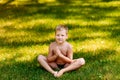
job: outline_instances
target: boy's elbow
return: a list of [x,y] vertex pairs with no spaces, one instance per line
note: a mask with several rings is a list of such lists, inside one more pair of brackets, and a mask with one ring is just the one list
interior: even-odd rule
[[47,58],[47,62],[51,62],[50,58]]
[[72,63],[74,61],[70,59],[66,59],[68,60],[64,60],[68,63]]
[[53,60],[52,59],[48,57],[47,60],[47,62],[52,62]]

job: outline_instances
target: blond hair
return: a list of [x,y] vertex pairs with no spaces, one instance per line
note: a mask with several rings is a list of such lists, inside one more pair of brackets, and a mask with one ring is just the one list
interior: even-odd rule
[[55,30],[55,34],[58,30],[59,31],[65,30],[67,35],[68,33],[68,27],[64,25],[58,25]]

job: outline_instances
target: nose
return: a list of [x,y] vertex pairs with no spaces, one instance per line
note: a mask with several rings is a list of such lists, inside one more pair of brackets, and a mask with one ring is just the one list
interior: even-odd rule
[[62,39],[62,36],[59,36],[58,39]]
[[62,36],[59,36],[59,38],[62,38]]

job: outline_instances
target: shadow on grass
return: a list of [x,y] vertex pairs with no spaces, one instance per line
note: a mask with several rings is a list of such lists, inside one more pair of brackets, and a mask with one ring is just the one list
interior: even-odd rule
[[[82,74],[81,76],[79,75],[81,78],[79,79],[85,80],[89,80],[87,79],[92,80],[97,80],[95,79],[99,80],[98,79],[102,80],[104,79],[109,80],[109,79],[111,80],[115,78],[115,79],[119,79],[120,77],[117,76],[119,76],[118,73],[119,75],[118,71],[120,71],[120,69],[117,68],[119,64],[119,61],[116,61],[113,59],[108,58],[114,56],[118,53],[114,50],[108,49],[98,49],[100,50],[96,50],[95,52],[89,51],[90,52],[85,52],[79,51],[81,52],[75,52],[74,55],[75,60],[77,58],[83,57],[84,59],[85,57],[86,63],[79,71],[81,72],[78,74]],[[115,68],[119,69],[118,70],[117,72]],[[86,76],[87,73],[87,78],[82,76]]]
[[[59,0],[57,1],[61,4],[58,5],[54,5],[54,3],[50,3],[51,5],[45,4],[47,3],[41,4],[40,4],[20,5],[17,6],[13,5],[5,5],[3,8],[0,4],[0,20],[5,21],[10,21],[15,19],[19,19],[21,21],[28,22],[34,19],[34,20],[39,19],[47,19],[45,18],[54,19],[59,19],[63,20],[65,19],[78,20],[82,20],[86,22],[93,21],[98,21],[106,19],[108,19],[116,22],[112,24],[98,26],[94,25],[88,25],[82,26],[81,23],[73,24],[71,23],[67,24],[70,30],[77,29],[85,29],[97,32],[98,30],[102,32],[107,32],[111,33],[111,35],[106,37],[111,38],[118,38],[119,40],[120,35],[119,30],[120,32],[120,26],[119,28],[120,21],[120,17],[113,14],[112,16],[108,15],[108,16],[105,14],[109,14],[115,11],[119,11],[119,6],[101,6],[96,6],[92,5],[95,3],[90,3],[84,2],[88,5],[85,5],[83,1],[81,4],[71,5],[73,1],[65,2],[66,1],[64,0]],[[120,63],[118,63],[113,60],[111,61],[107,60],[108,57],[116,54],[116,51],[107,49],[103,50],[98,50],[95,55],[94,52],[77,52],[74,54],[74,58],[84,57],[86,61],[86,65],[82,68],[72,73],[65,74],[68,77],[62,76],[66,80],[71,78],[73,80],[80,80],[78,79],[85,80],[97,80],[101,79],[104,75],[110,74],[112,76],[111,77],[118,76],[120,71],[118,67],[119,67]],[[29,61],[23,62],[16,62],[14,61],[15,57],[12,57],[14,58],[7,62],[0,62],[3,65],[0,65],[0,79],[3,80],[40,80],[38,79],[45,80],[55,80],[52,75],[43,69],[38,67],[36,59],[30,62]],[[9,36],[3,37],[5,36],[0,37],[0,48],[6,47],[10,48],[13,47],[17,48],[18,47],[35,45],[50,44],[50,42],[54,41],[51,37],[48,41],[47,39],[41,41],[37,39],[38,40],[33,40],[30,38],[25,39],[27,40],[22,41],[18,41],[14,40],[15,37],[19,39],[20,38],[24,39],[24,38],[29,36],[24,35],[22,36],[15,36],[11,37]],[[49,25],[45,25],[39,24],[31,28],[16,29],[15,26],[8,25],[6,24],[8,26],[5,26],[1,25],[2,29],[3,29],[10,34],[15,31],[19,33],[19,31],[23,31],[27,33],[32,33],[40,35],[43,34],[48,37],[48,33],[50,33],[54,31],[54,29],[50,27],[46,27]],[[81,41],[93,39],[100,37],[100,38],[103,36],[95,36],[91,37],[76,35],[78,36],[72,35],[72,39],[68,39],[68,41],[74,41],[76,42],[77,40]],[[113,1],[115,0],[105,0],[102,2],[106,2]],[[6,41],[13,38],[13,42]],[[112,80],[112,78],[109,79],[107,76],[107,80]],[[85,32],[81,33],[82,34],[86,34]],[[63,5],[62,3],[66,2]],[[119,71],[114,70],[118,69]],[[67,3],[69,3],[70,4],[65,4]],[[77,32],[74,33],[77,34]],[[68,76],[71,75],[72,74],[72,76]],[[114,78],[117,79],[116,77]]]
[[[25,0],[27,1],[17,1],[20,2],[28,3],[35,4],[39,4],[39,0],[27,0],[29,1]],[[4,3],[2,3],[0,4],[4,7],[11,4],[13,2],[17,0],[8,0]],[[1,2],[2,2],[2,1],[1,0]]]
[[9,0],[7,1],[3,4],[1,5],[4,6],[13,2],[14,1],[16,0]]
[[[12,48],[12,47],[14,48],[26,46],[39,45],[47,44],[47,45],[54,41],[54,39],[50,38],[46,38],[50,36],[47,36],[52,33],[50,32],[54,32],[54,29],[50,27],[46,27],[48,26],[44,24],[40,24],[36,26],[32,26],[27,28],[17,29],[12,26],[5,26],[2,28],[6,31],[6,35],[2,36],[0,36],[0,47],[4,48],[2,47]],[[20,34],[13,35],[16,33],[16,32]],[[23,32],[25,33],[20,33]],[[7,34],[7,38],[6,36]]]
[[42,79],[40,80],[44,79],[48,80],[50,78],[48,77],[53,77],[53,76],[42,68],[38,67],[35,63],[37,62],[16,62],[16,63],[5,65],[1,67],[0,65],[0,71],[3,73],[0,73],[0,76],[1,80],[39,80]]
[[[84,57],[86,61],[86,63],[83,67],[78,70],[66,73],[60,78],[57,80],[63,80],[63,79],[67,80],[71,79],[73,80],[77,80],[81,79],[84,80],[103,79],[110,79],[110,80],[114,78],[115,79],[120,79],[117,77],[119,74],[120,69],[118,69],[118,65],[119,67],[120,63],[117,62],[113,60],[108,60],[107,58],[110,56],[112,56],[116,54],[117,53],[113,50],[106,49],[104,50],[96,50],[97,54],[93,55],[94,52],[77,52],[74,54],[74,58]],[[9,63],[9,61],[4,62],[0,62],[2,65],[0,67],[0,73],[1,71],[0,76],[1,80],[12,80],[10,79],[15,80],[17,79],[22,80],[38,80],[42,79],[46,80],[50,79],[48,80],[56,80],[56,78],[54,78],[54,76],[41,67],[37,65],[39,64],[38,63],[35,56],[34,60],[23,62],[17,62],[13,61],[13,63]],[[111,76],[106,76],[109,74]],[[117,68],[118,70],[116,71]],[[87,73],[87,78],[86,76]],[[91,73],[92,71],[92,75]],[[69,76],[70,75],[72,76]]]
[[99,49],[97,50],[93,51],[95,52],[91,51],[85,52],[80,51],[82,52],[75,52],[74,54],[74,58],[84,57],[87,62],[85,63],[89,63],[90,61],[90,63],[96,61],[105,60],[103,59],[107,60],[106,59],[110,57],[108,56],[112,56],[116,54],[116,51],[115,50],[105,49]]
[[[72,3],[75,4],[74,3],[70,1],[72,0],[70,0],[66,2],[66,0],[58,0],[59,5],[54,5],[54,3],[48,3],[53,5],[47,5],[46,3],[33,5],[32,4],[28,5],[16,6],[12,5],[8,5],[0,9],[1,11],[0,15],[3,15],[1,16],[0,17],[4,19],[5,18],[10,18],[7,16],[11,16],[11,18],[15,18],[17,17],[22,18],[26,16],[33,16],[37,14],[42,15],[47,15],[47,18],[61,19],[65,19],[69,17],[70,16],[74,16],[74,19],[78,19],[93,20],[98,20],[104,18],[105,18],[104,15],[111,12],[112,10],[112,12],[117,10],[119,9],[118,6],[114,6],[116,7],[112,6],[106,7],[95,6],[88,2],[89,5],[85,5],[87,6],[77,4],[74,6],[75,5],[71,5]],[[70,2],[70,4],[65,4],[63,4],[60,2],[66,3]],[[87,1],[85,2],[81,2],[81,4],[87,3]],[[45,16],[41,18],[46,18]],[[81,15],[82,17],[82,18],[80,17]],[[96,17],[93,17],[94,16]]]
[[[0,37],[0,41],[1,43],[0,43],[0,47],[9,47],[10,48],[10,47],[21,47],[21,46],[43,45],[43,44],[46,44],[49,45],[50,43],[53,42],[54,40],[53,38],[45,39],[44,37],[46,36],[49,37],[49,36],[46,35],[50,34],[54,32],[54,29],[50,27],[47,27],[47,25],[44,24],[39,24],[37,26],[33,26],[33,27],[32,26],[30,28],[28,27],[28,28],[17,29],[10,26],[4,26],[3,28],[8,32],[6,34],[9,34],[10,35],[9,33],[12,33],[12,32],[18,32],[18,33],[22,31],[24,31],[25,33],[31,33],[31,34],[27,35],[26,34],[23,35],[18,35],[18,36],[11,36],[9,37],[9,36],[5,37],[4,36],[3,37]],[[72,37],[68,38],[68,41],[73,41],[76,42],[76,41],[80,41],[81,42],[81,41],[85,41],[85,40],[92,40],[92,39],[102,38],[102,39],[106,39],[106,38],[114,38],[114,39],[119,39],[120,36],[119,31],[120,31],[120,29],[118,23],[117,24],[113,24],[113,25],[105,25],[101,27],[100,26],[95,26],[93,25],[93,26],[90,25],[90,26],[86,26],[86,27],[80,25],[75,25],[75,24],[66,24],[69,27],[69,30],[71,30],[71,31],[75,29],[77,30],[77,29],[81,29],[81,32],[79,32],[79,33],[75,32],[72,35],[74,35],[74,36],[72,36]],[[108,32],[111,33],[110,35],[107,36],[98,35],[98,36],[87,36],[86,33],[88,34],[88,32],[84,32],[84,29],[88,30],[93,31],[97,33],[98,32],[98,30],[102,32]],[[37,38],[37,40],[35,40],[31,38],[32,36],[33,38],[36,37]],[[31,35],[33,33],[37,35]],[[17,38],[21,40],[16,40]],[[39,39],[42,39],[42,40],[39,40]],[[31,35],[31,37],[29,37]],[[78,34],[80,34],[78,35]],[[53,35],[53,36],[55,36]],[[11,41],[11,40],[13,40]],[[32,28],[31,28],[32,27]],[[77,35],[76,34],[77,34]],[[38,37],[38,38],[37,38]],[[44,39],[43,38],[44,38]],[[118,41],[119,41],[119,40]]]

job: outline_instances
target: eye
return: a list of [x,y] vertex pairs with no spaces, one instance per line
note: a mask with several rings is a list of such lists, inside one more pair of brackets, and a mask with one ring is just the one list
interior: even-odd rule
[[56,36],[60,36],[58,33]]
[[63,34],[62,36],[64,36]]

